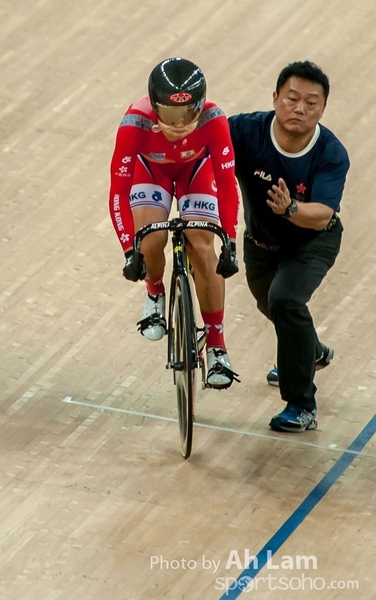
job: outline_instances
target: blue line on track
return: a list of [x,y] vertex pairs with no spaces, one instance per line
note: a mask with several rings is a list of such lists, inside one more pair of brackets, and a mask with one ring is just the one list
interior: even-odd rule
[[346,453],[342,454],[328,472],[303,501],[300,505],[294,512],[276,532],[265,545],[256,556],[257,560],[251,562],[249,566],[241,573],[237,579],[221,597],[219,600],[235,600],[256,576],[271,558],[280,548],[316,506],[334,484],[354,460],[358,454],[351,454],[347,451],[353,451],[360,452],[376,432],[376,414],[374,416],[355,439],[348,448]]

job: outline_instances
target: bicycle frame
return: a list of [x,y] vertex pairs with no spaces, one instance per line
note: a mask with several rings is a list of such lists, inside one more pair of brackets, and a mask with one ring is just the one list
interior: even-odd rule
[[205,364],[202,354],[206,341],[206,335],[203,328],[198,328],[195,320],[192,288],[190,284],[191,272],[185,246],[185,231],[192,229],[198,229],[210,231],[219,236],[222,241],[222,249],[225,259],[230,259],[231,249],[229,237],[221,227],[213,223],[205,221],[186,221],[180,218],[175,218],[168,221],[151,223],[141,228],[136,234],[134,240],[134,263],[137,268],[142,260],[141,249],[141,243],[144,237],[156,231],[167,230],[172,232],[172,240],[173,260],[168,308],[167,349],[167,361],[166,368],[173,370],[174,383],[177,389],[178,410],[183,458],[190,457],[192,440],[195,369],[201,369],[202,377],[202,389],[206,388],[205,373]]
[[[174,346],[172,332],[173,315],[176,293],[176,286],[177,276],[184,276],[188,281],[191,276],[189,260],[186,253],[185,244],[185,237],[183,232],[185,227],[181,225],[187,223],[181,220],[181,223],[173,223],[172,247],[173,251],[173,261],[170,290],[169,303],[168,330],[167,363],[166,368],[171,369],[180,370],[180,365],[175,364],[174,351]],[[200,356],[200,352],[204,347],[206,339],[205,333],[203,329],[198,329],[196,323],[193,309],[192,286],[188,286],[190,296],[189,300],[192,308],[191,321],[196,328],[196,335],[192,336],[193,348],[193,364],[194,368],[202,368],[202,363]]]

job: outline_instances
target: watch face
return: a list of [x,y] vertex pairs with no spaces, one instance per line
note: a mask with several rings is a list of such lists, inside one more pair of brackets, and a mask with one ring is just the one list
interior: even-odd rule
[[297,203],[293,198],[292,201],[290,205],[287,209],[286,211],[286,215],[287,217],[291,217],[297,213],[298,207]]

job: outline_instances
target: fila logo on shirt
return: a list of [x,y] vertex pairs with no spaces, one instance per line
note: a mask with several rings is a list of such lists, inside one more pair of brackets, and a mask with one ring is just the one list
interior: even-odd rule
[[265,172],[259,169],[256,169],[254,172],[254,176],[257,176],[263,179],[264,180],[268,181],[272,181],[272,178],[270,174],[266,175]]

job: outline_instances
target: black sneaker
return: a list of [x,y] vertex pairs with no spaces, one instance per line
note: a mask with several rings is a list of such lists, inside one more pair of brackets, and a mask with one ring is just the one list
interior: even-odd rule
[[274,365],[274,366],[268,373],[266,377],[268,384],[274,386],[278,387],[279,385],[278,370],[276,365]]
[[301,407],[287,403],[286,407],[283,411],[272,418],[269,425],[274,431],[291,432],[293,433],[302,432],[306,430],[313,430],[317,428],[318,424],[316,419],[317,407],[315,407],[311,412]]
[[[333,358],[334,356],[334,350],[328,347],[323,344],[321,344],[323,351],[322,355],[316,362],[316,372],[328,366]],[[273,369],[270,370],[266,377],[268,384],[277,387],[279,387],[278,367],[274,365]]]

